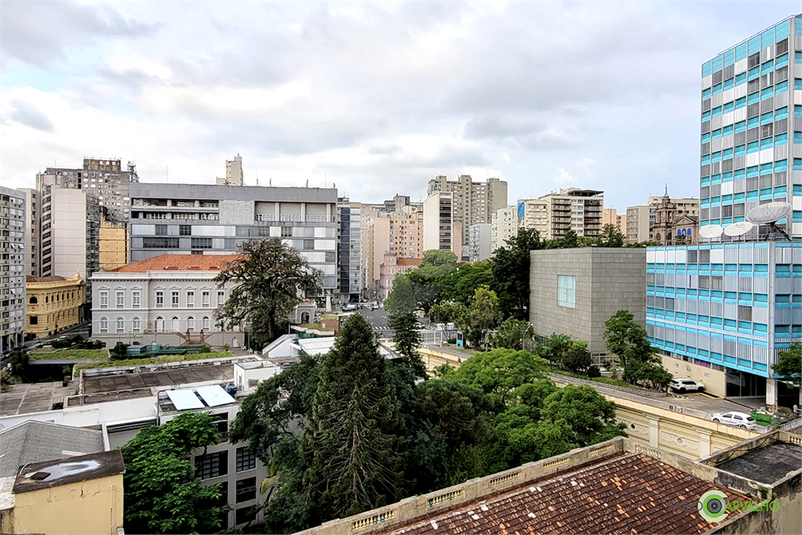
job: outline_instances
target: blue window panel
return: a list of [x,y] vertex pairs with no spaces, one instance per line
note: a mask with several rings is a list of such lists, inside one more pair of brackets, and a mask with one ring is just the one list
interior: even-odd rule
[[774,65],[774,61],[773,60],[769,60],[762,64],[761,68],[761,72],[766,73],[764,72],[769,72],[773,69]]
[[771,163],[760,164],[760,174],[762,175],[771,173],[773,168],[773,164]]
[[[732,79],[726,80],[723,83],[723,90],[731,89],[734,85],[734,78],[730,78]],[[725,107],[725,111],[727,111],[726,109]]]
[[717,139],[722,137],[722,133],[721,129],[717,129],[712,131],[712,139]]
[[795,35],[798,36],[802,36],[802,19],[795,19]]
[[783,160],[779,160],[774,163],[774,168],[775,172],[788,170],[787,169],[787,161],[788,160],[784,159]]
[[762,200],[769,200],[773,198],[773,193],[771,188],[766,188],[768,189],[761,189],[760,191],[760,195],[759,199]]
[[718,196],[713,196],[715,197],[711,197],[711,205],[715,206],[716,205],[720,203],[720,197]]
[[749,191],[751,192],[747,192],[747,196],[746,199],[747,201],[752,200],[758,200],[758,192],[756,191]]
[[708,207],[710,203],[709,202],[709,198],[703,198],[705,199],[701,199],[701,206],[704,207]]
[[746,130],[746,121],[742,121],[735,123],[735,133],[741,132]]
[[723,91],[723,86],[721,83],[713,86],[713,90],[712,92],[714,95]]
[[749,367],[751,366],[751,362],[747,360],[743,359],[738,359],[738,363],[740,366]]
[[[793,188],[793,194],[796,195],[802,195],[802,185],[794,185]],[[800,169],[802,169],[802,159],[794,159],[794,168],[797,169],[796,164],[797,166],[797,160],[799,160]]]
[[759,332],[767,332],[767,324],[753,323],[753,325],[754,331]]
[[773,146],[773,139],[771,138],[766,138],[761,141],[760,146],[761,150],[765,149],[770,148]]
[[788,64],[788,53],[786,53],[776,58],[776,63],[775,67],[779,69],[780,68]]
[[[723,159],[727,159],[732,158],[733,154],[733,149],[729,148],[731,149],[726,149],[722,151],[722,157]],[[725,177],[726,177],[727,173],[724,173]],[[731,179],[731,173],[729,173],[730,177]]]
[[795,105],[794,108],[794,116],[797,117],[802,117],[802,105]]
[[761,39],[759,35],[757,35],[748,40],[748,54],[751,55],[755,53],[760,51],[760,50],[765,47],[761,47]]
[[767,273],[768,271],[768,265],[766,264],[754,264],[754,271],[757,273],[763,272]]
[[768,124],[772,122],[774,117],[773,111],[769,111],[769,112],[762,114],[760,120],[760,124],[763,125]]
[[750,104],[759,102],[760,98],[760,92],[756,92],[751,94],[748,97],[748,103]]
[[704,122],[710,119],[711,115],[710,111],[707,111],[702,114],[702,121]]
[[[713,152],[711,156],[711,161],[714,162],[721,161],[722,157],[721,156],[721,152]],[[714,181],[716,177],[714,175]]]
[[[734,193],[733,199],[735,202],[744,201],[745,199],[745,193],[736,193],[735,195]],[[736,179],[738,176],[736,172],[736,174]]]
[[711,182],[712,184],[716,184],[720,183],[720,181],[721,175],[717,175],[712,175],[711,178]]
[[775,88],[775,93],[780,93],[788,90],[788,82],[787,80],[777,84]]
[[724,362],[731,363],[733,363],[733,365],[736,361],[735,357],[728,356],[724,356]]
[[774,89],[773,87],[769,87],[764,89],[761,91],[761,100],[764,99],[771,97],[774,93]]
[[701,158],[701,164],[704,165],[710,163],[710,155],[706,155]]
[[774,143],[776,145],[782,145],[787,143],[787,133],[784,133],[777,136],[775,136]]
[[[802,158],[794,158],[793,163],[793,169],[796,170],[802,170]],[[794,194],[797,195],[802,195],[802,186],[796,186],[795,184],[794,189]]]
[[752,153],[756,152],[760,150],[760,143],[757,141],[753,141],[755,142],[750,142],[747,146],[747,153]]
[[796,52],[795,53],[795,63],[802,63],[802,52],[798,51]]
[[742,84],[746,82],[747,80],[747,73],[745,72],[737,75],[736,74],[735,81],[735,85],[737,86]]
[[802,132],[794,132],[793,139],[794,143],[802,143]]
[[780,108],[775,111],[775,120],[777,120],[785,118],[788,116],[788,108],[789,107],[785,106],[781,108]]
[[733,129],[734,129],[733,125],[728,125],[730,126],[725,126],[722,130],[722,136],[728,136],[733,134]]
[[793,222],[798,223],[802,223],[802,211],[793,211]]
[[746,146],[744,145],[740,145],[736,147],[735,146],[734,155],[738,156],[746,154]]
[[702,98],[703,100],[709,98],[711,94],[711,89],[709,88],[702,90]]
[[774,32],[774,28],[770,28],[761,34],[761,49],[766,48],[774,44],[775,42]]
[[762,371],[767,371],[767,365],[762,363],[757,363],[756,361],[753,365],[754,369]]
[[779,42],[783,39],[789,36],[789,24],[790,20],[786,20],[776,26],[775,27],[775,40]]
[[756,66],[748,71],[748,79],[751,80],[758,78],[759,78],[760,74],[760,66]]
[[702,77],[706,77],[712,75],[712,60],[710,60],[702,65]]
[[734,103],[734,109],[738,109],[742,108],[746,106],[746,97],[744,97],[737,99]]
[[739,60],[747,58],[748,54],[748,50],[746,41],[737,46],[735,50],[735,61],[739,61]]
[[802,90],[802,79],[798,78],[795,78],[794,83],[794,89],[797,90]]
[[710,141],[711,137],[711,135],[709,132],[702,135],[702,143],[706,143]]
[[785,186],[779,186],[774,188],[774,196],[777,197],[787,197],[787,187]]
[[723,53],[723,66],[726,67],[732,65],[734,65],[735,59],[735,49],[731,49]]
[[748,128],[751,128],[756,127],[760,125],[760,118],[757,116],[754,117],[749,119],[747,123]]
[[712,116],[714,117],[721,114],[722,112],[722,108],[723,107],[719,106],[712,109]]

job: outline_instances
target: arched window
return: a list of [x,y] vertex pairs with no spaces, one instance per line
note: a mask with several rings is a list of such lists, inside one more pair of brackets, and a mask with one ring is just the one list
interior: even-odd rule
[[141,330],[141,319],[138,317],[134,317],[132,320],[132,332],[140,332]]
[[37,297],[33,296],[32,296],[29,301],[30,304],[37,304],[38,302],[38,301]]
[[164,319],[160,316],[156,318],[156,332],[164,332]]
[[174,316],[171,319],[171,331],[175,332],[179,332],[180,330],[180,325],[179,318]]
[[124,331],[124,318],[120,317],[119,316],[116,320],[116,332],[119,333],[123,333]]
[[193,316],[188,316],[186,322],[187,320],[187,331],[193,332],[195,329],[195,320]]
[[206,331],[210,330],[210,319],[207,315],[202,318],[202,328],[205,332]]
[[108,318],[104,317],[100,319],[100,333],[104,333],[108,332]]

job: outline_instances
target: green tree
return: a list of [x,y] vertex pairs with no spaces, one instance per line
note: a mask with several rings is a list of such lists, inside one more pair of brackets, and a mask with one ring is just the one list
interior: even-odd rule
[[777,363],[772,366],[773,372],[796,389],[802,388],[802,347],[799,343],[794,343],[787,349],[781,350],[778,354]]
[[599,245],[603,247],[623,247],[625,242],[625,236],[612,224],[606,224],[604,227],[598,241]]
[[563,355],[562,363],[563,367],[572,372],[575,373],[586,370],[592,363],[592,358],[587,346],[587,343],[583,342],[574,341],[571,345],[570,349]]
[[560,367],[563,365],[563,357],[570,349],[573,342],[570,336],[563,334],[553,333],[548,337],[544,338],[540,343],[537,352],[541,357],[549,361],[552,365]]
[[217,531],[221,524],[221,514],[227,507],[219,503],[221,495],[219,485],[202,487],[188,456],[198,448],[204,448],[217,442],[216,428],[208,414],[185,413],[162,425],[142,429],[122,450],[126,471],[124,476],[125,494],[125,518],[126,530],[135,533],[180,533]]
[[499,299],[499,309],[504,318],[512,317],[521,320],[528,320],[530,292],[530,251],[544,248],[539,233],[533,229],[519,229],[516,236],[507,240],[506,245],[496,250],[490,264],[493,276],[493,283],[491,287],[497,294]]
[[398,494],[397,463],[404,457],[398,455],[398,439],[393,428],[397,418],[396,407],[392,402],[386,362],[379,353],[371,326],[361,315],[353,315],[340,329],[333,348],[321,361],[318,388],[315,396],[310,426],[315,432],[310,445],[311,465],[305,476],[305,483],[309,484],[312,501],[321,520],[348,516],[397,500]]
[[305,258],[278,238],[266,238],[258,240],[249,240],[239,246],[240,256],[225,267],[214,280],[220,288],[227,283],[235,283],[226,302],[218,312],[218,316],[228,328],[240,325],[248,326],[253,336],[262,343],[273,341],[283,330],[281,326],[295,306],[301,302],[303,294],[317,294],[320,290],[318,283],[323,273],[311,267]]
[[500,318],[500,313],[498,309],[498,299],[496,293],[485,286],[476,289],[472,303],[465,316],[465,323],[469,330],[469,335],[471,339],[471,343],[480,348],[484,345],[484,341],[488,330],[496,326]]
[[30,358],[27,348],[16,348],[11,354],[10,361],[10,374],[15,382],[30,382]]
[[403,357],[405,364],[411,368],[416,377],[427,378],[426,368],[417,350],[420,346],[420,334],[416,326],[416,319],[413,313],[390,313],[388,319],[388,325],[394,331],[393,340],[395,344],[395,348]]
[[532,325],[525,321],[509,318],[500,325],[491,338],[491,344],[497,348],[504,348],[517,350],[526,349],[530,349],[533,345],[534,329]]
[[640,382],[650,383],[654,386],[666,387],[673,376],[662,367],[661,361],[656,350],[648,340],[647,334],[644,328],[634,320],[634,316],[626,310],[620,310],[605,322],[606,329],[604,335],[608,351],[618,356],[624,368],[623,379],[633,384]]
[[462,324],[462,319],[467,310],[466,306],[461,303],[444,302],[432,306],[429,311],[429,316],[432,321],[439,323],[453,323]]
[[483,285],[488,285],[492,284],[493,276],[489,261],[479,261],[481,262],[467,263],[457,268],[446,275],[440,277],[437,281],[442,288],[438,296],[438,300],[443,301],[448,301],[469,306],[472,301],[476,290]]
[[615,421],[615,405],[607,400],[593,388],[587,385],[578,386],[568,385],[550,394],[545,400],[542,412],[543,419],[558,425],[565,426],[569,431],[569,441],[582,447],[604,441],[615,437],[624,435],[623,426]]

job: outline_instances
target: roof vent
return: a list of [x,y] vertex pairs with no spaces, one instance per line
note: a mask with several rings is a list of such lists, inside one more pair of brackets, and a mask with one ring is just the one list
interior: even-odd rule
[[165,270],[177,270],[180,268],[177,266],[169,266],[169,265],[162,268]]
[[219,269],[219,266],[215,265],[213,265],[208,268],[211,270],[215,270]]
[[186,269],[191,270],[199,270],[202,268],[198,265],[191,265]]
[[38,471],[34,473],[29,475],[29,478],[35,480],[43,480],[52,475],[48,472],[40,471]]

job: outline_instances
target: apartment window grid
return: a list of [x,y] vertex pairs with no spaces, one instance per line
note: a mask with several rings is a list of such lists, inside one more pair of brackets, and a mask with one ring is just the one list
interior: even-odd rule
[[256,457],[250,450],[248,447],[241,447],[236,449],[236,471],[240,472],[257,468],[256,467]]
[[247,501],[256,499],[256,477],[252,477],[236,481],[236,503],[241,503]]
[[195,461],[196,475],[202,479],[207,479],[227,475],[228,451],[221,451],[196,457]]

